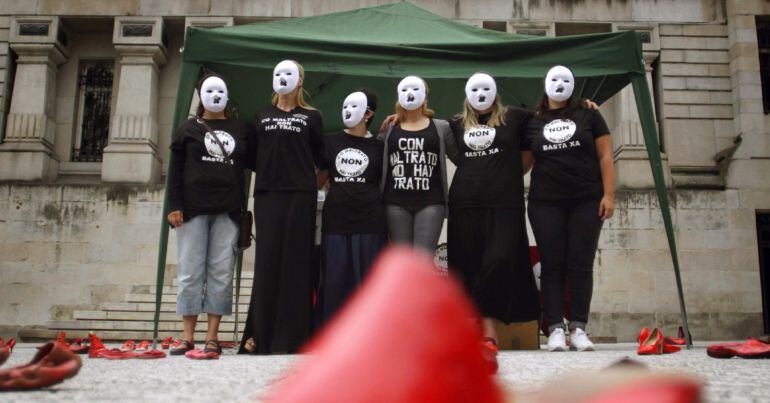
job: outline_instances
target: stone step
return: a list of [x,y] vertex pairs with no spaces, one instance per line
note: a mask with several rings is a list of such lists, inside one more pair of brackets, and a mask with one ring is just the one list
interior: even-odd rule
[[[123,321],[147,321],[152,322],[154,319],[154,312],[112,311],[74,311],[73,316],[74,320],[100,320]],[[161,312],[159,319],[161,321],[180,321],[182,317],[174,312]],[[234,315],[227,315],[222,318],[222,323],[230,322],[234,322]],[[244,322],[247,316],[246,312],[242,312],[238,314],[239,322]],[[207,315],[203,313],[198,316],[198,322],[202,323],[206,321]]]
[[[77,329],[21,329],[18,333],[19,341],[29,342],[34,341],[38,342],[54,340],[60,330],[65,330],[68,339],[81,338],[87,338],[89,330]],[[152,340],[152,331],[118,331],[104,330],[95,333],[104,341],[144,340]],[[159,332],[159,340],[169,336],[176,338],[182,338],[182,331],[166,332]],[[233,332],[220,332],[218,338],[222,341],[241,341],[235,340]],[[206,337],[206,333],[199,326],[199,331],[195,331],[195,339],[203,341]],[[111,348],[117,346],[107,346]]]
[[[155,286],[146,286],[133,286],[131,290],[130,294],[148,294],[154,297],[155,293]],[[162,287],[162,295],[177,295],[178,291],[178,286],[167,286]],[[245,287],[247,286],[242,285],[240,289],[240,296],[251,296],[251,286]]]
[[[139,312],[155,312],[155,308],[154,297],[152,302],[109,302],[101,304],[101,309],[107,311]],[[160,312],[176,312],[176,301],[172,302],[162,302]],[[247,298],[241,298],[239,302],[239,312],[244,313],[248,311],[249,299]],[[235,309],[235,303],[233,306],[233,312]]]
[[[98,334],[102,331],[141,331],[150,332],[154,329],[152,321],[108,321],[90,320],[84,321],[66,320],[64,321],[48,321],[47,328],[54,330],[73,330],[94,331]],[[180,320],[175,322],[159,322],[159,332],[181,332],[184,326]],[[220,327],[221,332],[232,332],[234,329],[234,325],[231,321],[230,323],[222,323]]]

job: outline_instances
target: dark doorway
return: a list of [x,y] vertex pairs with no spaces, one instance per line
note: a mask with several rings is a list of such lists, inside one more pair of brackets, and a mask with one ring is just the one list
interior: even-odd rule
[[763,213],[757,213],[757,229],[760,270],[763,306],[764,330],[765,334],[770,334],[770,213],[765,212]]

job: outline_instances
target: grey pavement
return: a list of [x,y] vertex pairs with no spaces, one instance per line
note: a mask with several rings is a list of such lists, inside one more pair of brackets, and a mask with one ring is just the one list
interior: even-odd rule
[[[0,402],[60,401],[97,402],[192,402],[257,401],[289,370],[306,358],[292,355],[251,357],[234,355],[234,350],[228,350],[224,356],[214,361],[194,361],[180,356],[154,360],[130,360],[118,361],[84,358],[83,366],[78,376],[46,390],[29,392],[0,392]],[[625,357],[631,357],[646,364],[653,369],[666,369],[695,375],[706,382],[705,394],[708,402],[770,402],[770,360],[712,359],[706,355],[705,344],[696,344],[695,349],[670,355],[639,357],[635,355],[635,344],[603,344],[594,352],[574,352],[552,353],[545,351],[528,351],[500,352],[498,381],[512,392],[538,389],[564,375],[592,369],[603,368]],[[23,343],[17,346],[12,356],[3,368],[28,362],[34,354],[36,344]]]

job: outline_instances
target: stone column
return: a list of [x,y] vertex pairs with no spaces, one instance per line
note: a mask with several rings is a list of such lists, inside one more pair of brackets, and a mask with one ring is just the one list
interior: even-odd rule
[[[617,95],[618,100],[615,112],[617,124],[612,137],[616,171],[617,184],[619,188],[632,189],[639,189],[654,188],[654,182],[651,171],[643,133],[632,86],[630,84]],[[657,28],[653,26],[633,26],[626,25],[617,27],[620,30],[635,30],[641,33],[644,51],[643,55],[647,81],[649,89],[653,92],[652,64],[659,56],[659,41],[657,35]],[[670,174],[665,154],[661,154],[666,185],[670,186]],[[656,128],[660,128],[658,124],[656,115]],[[650,96],[654,101],[654,93]],[[660,132],[658,137],[660,143]]]
[[112,118],[109,143],[104,150],[102,169],[102,182],[155,183],[159,181],[161,172],[160,160],[157,154],[158,122],[157,124],[158,76],[159,70],[167,61],[163,21],[162,17],[116,17],[114,28],[113,41],[119,56],[119,80],[114,112]]
[[0,180],[41,181],[51,181],[57,177],[59,158],[54,152],[55,134],[55,112],[56,82],[59,66],[67,60],[67,35],[58,17],[13,17],[9,37],[10,47],[18,56],[12,99],[6,124],[5,138],[0,146]]

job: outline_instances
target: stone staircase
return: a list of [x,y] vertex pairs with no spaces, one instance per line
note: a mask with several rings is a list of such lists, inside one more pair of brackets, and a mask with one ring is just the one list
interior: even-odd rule
[[[74,310],[72,320],[53,320],[48,322],[45,329],[24,329],[19,331],[19,337],[25,340],[47,340],[54,339],[59,331],[67,331],[67,338],[87,337],[88,332],[93,331],[102,339],[115,341],[124,340],[151,340],[152,336],[155,307],[155,285],[137,285],[126,295],[124,302],[108,302],[101,304],[98,310]],[[158,337],[162,339],[168,336],[179,338],[182,334],[182,326],[181,317],[175,313],[178,287],[178,282],[175,278],[171,282],[167,277],[166,284],[162,290],[162,295]],[[243,333],[251,292],[253,277],[253,271],[243,271],[242,275],[239,304],[238,325],[239,335]],[[235,304],[233,304],[233,315],[223,317],[220,327],[219,339],[223,341],[234,341],[235,313]],[[195,340],[205,340],[206,314],[201,314],[196,329]]]

